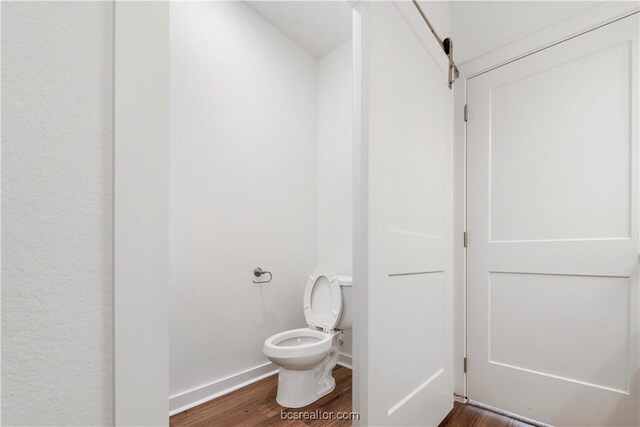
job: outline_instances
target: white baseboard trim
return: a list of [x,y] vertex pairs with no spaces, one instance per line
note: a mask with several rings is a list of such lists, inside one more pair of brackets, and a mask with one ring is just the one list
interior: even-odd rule
[[454,394],[454,399],[452,399],[456,402],[462,403],[463,404],[467,403],[467,399],[463,396],[456,394]]
[[352,369],[353,364],[352,359],[352,355],[351,355],[340,353],[337,364],[341,366],[345,367],[349,369]]
[[[174,415],[224,395],[277,373],[279,367],[269,362],[216,381],[170,397],[169,402],[170,416]],[[338,360],[338,364],[352,370],[352,356],[340,353]]]
[[170,416],[174,415],[236,390],[267,377],[278,373],[278,367],[269,362],[233,375],[170,397],[169,402]]

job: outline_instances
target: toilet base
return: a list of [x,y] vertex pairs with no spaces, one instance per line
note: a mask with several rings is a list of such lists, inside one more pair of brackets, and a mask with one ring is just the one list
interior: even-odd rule
[[331,376],[330,375],[329,380],[325,385],[321,387],[321,389],[318,393],[318,398],[319,398],[328,394],[332,392],[335,388],[336,382],[335,384],[335,379]]
[[[319,354],[323,359],[313,359],[307,360],[305,364],[299,363],[297,367],[309,367],[309,369],[294,369],[286,368],[281,366],[279,370],[276,402],[282,406],[289,408],[300,408],[308,405],[314,402],[320,398],[332,392],[335,388],[335,380],[332,376],[332,372],[336,365],[339,355],[339,346],[341,343],[341,336],[342,332],[333,333],[332,340],[332,345],[329,351],[325,354]],[[290,362],[287,366],[291,366],[294,364]]]
[[279,371],[278,378],[277,394],[276,399],[277,403],[284,407],[291,408],[298,408],[306,406],[314,402],[324,395],[332,392],[335,388],[335,380],[331,375],[321,384],[317,384],[316,369],[302,370],[292,370],[281,367]]

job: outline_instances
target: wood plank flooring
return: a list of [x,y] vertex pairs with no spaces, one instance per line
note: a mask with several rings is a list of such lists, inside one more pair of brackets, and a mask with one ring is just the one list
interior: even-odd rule
[[[352,377],[350,369],[339,366],[332,372],[337,384],[335,390],[307,407],[292,409],[283,408],[276,403],[277,374],[171,417],[170,427],[203,427],[268,426],[301,427],[309,426],[318,427],[346,427],[353,423],[349,420],[323,419],[304,420],[300,419],[287,419],[288,415],[317,412],[334,414],[352,412]],[[456,402],[453,409],[438,427],[530,427],[529,425],[498,414],[468,405],[460,404]]]
[[276,403],[277,375],[271,376],[255,383],[171,417],[170,422],[170,427],[239,426],[295,426],[334,427],[351,425],[351,420],[296,420],[286,419],[287,415],[281,417],[281,411],[287,413],[311,413],[317,410],[324,412],[350,412],[352,407],[351,370],[338,365],[333,371],[333,375],[336,381],[336,388],[332,393],[305,407],[296,409],[286,409]]

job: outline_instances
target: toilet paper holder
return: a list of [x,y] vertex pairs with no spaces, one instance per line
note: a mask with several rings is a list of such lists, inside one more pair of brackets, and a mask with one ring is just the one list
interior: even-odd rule
[[272,279],[272,273],[268,271],[263,270],[261,267],[256,267],[253,272],[255,277],[260,277],[264,275],[268,274],[269,276],[268,280],[261,281],[257,281],[253,280],[254,285],[255,284],[260,284],[269,283]]

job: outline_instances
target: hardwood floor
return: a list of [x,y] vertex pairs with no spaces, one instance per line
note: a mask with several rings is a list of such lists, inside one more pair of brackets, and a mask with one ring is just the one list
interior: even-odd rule
[[[292,409],[283,408],[276,403],[277,374],[171,417],[170,427],[248,426],[334,427],[351,426],[351,420],[339,420],[334,416],[338,413],[347,413],[352,411],[352,377],[350,369],[339,366],[332,372],[337,384],[335,390],[307,407]],[[438,427],[529,427],[529,425],[498,414],[468,405],[460,404],[456,402],[453,409]],[[308,420],[287,418],[303,414],[332,414],[334,419],[314,419]]]
[[352,407],[351,370],[338,365],[332,373],[336,381],[336,388],[332,393],[305,407],[296,409],[286,409],[276,403],[277,375],[271,376],[255,383],[171,417],[170,422],[170,427],[221,426],[309,426],[326,427],[351,426],[351,420],[325,420],[321,419],[311,420],[305,420],[287,419],[286,412],[292,415],[307,413],[311,414],[318,410],[322,413],[337,413],[350,412]]

